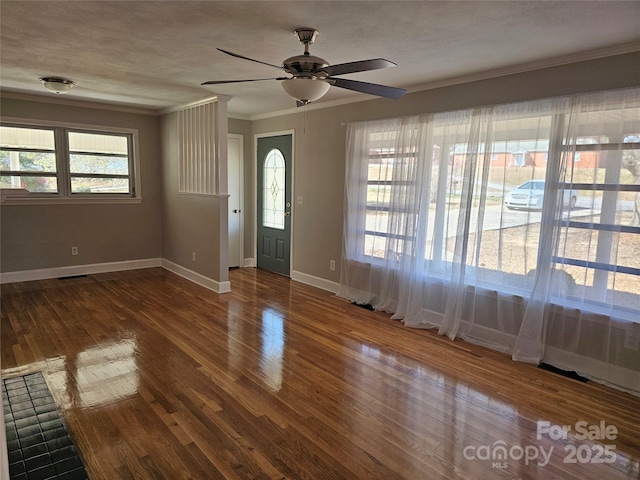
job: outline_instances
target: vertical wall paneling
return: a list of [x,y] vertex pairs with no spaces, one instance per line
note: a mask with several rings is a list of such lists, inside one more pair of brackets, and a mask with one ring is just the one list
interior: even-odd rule
[[177,112],[178,116],[179,150],[180,154],[179,163],[179,193],[214,195],[219,193],[219,179],[217,174],[222,157],[218,156],[217,139],[219,134],[218,129],[217,100],[204,104],[182,109]]
[[218,189],[217,192],[222,195],[228,194],[228,162],[227,158],[228,154],[228,115],[227,104],[231,97],[226,97],[218,96],[218,101],[216,104],[216,123],[218,127],[216,130],[216,140],[215,145],[216,157],[225,160],[216,163],[217,170],[216,175]]

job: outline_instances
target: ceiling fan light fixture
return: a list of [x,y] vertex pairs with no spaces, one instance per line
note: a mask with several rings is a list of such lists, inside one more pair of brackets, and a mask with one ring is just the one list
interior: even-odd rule
[[282,81],[282,87],[289,96],[305,104],[311,102],[318,100],[326,94],[330,87],[330,83],[325,80],[314,78],[297,77],[297,78],[286,79]]
[[61,77],[41,77],[39,80],[43,83],[44,87],[49,91],[56,94],[64,94],[68,92],[76,83],[72,81]]
[[284,77],[238,80],[213,80],[202,83],[202,85],[213,85],[229,83],[251,82],[265,80],[273,80],[282,81],[283,88],[288,95],[297,101],[298,106],[307,104],[318,100],[324,96],[331,86],[384,98],[399,99],[406,93],[405,89],[341,78],[336,78],[342,75],[367,71],[396,66],[396,64],[382,58],[371,59],[332,65],[322,58],[310,54],[309,45],[313,43],[318,35],[318,30],[311,28],[296,28],[295,34],[299,41],[304,44],[304,54],[287,58],[280,66],[251,58],[219,48],[221,52],[230,56],[269,66],[285,72],[291,77]]

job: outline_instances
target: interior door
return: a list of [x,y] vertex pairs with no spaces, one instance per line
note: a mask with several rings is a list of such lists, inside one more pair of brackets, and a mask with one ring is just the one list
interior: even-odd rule
[[291,215],[291,172],[292,150],[292,134],[258,138],[257,151],[257,267],[263,269],[290,276]]
[[244,260],[244,254],[243,223],[244,215],[242,205],[243,187],[242,165],[243,151],[243,136],[239,134],[229,134],[228,139],[228,187],[229,195],[228,206],[229,210],[228,215],[228,263],[230,268],[243,266]]

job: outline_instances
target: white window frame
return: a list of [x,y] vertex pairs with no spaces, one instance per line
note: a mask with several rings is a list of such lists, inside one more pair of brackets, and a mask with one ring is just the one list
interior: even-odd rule
[[[553,256],[553,262],[558,265],[571,265],[593,270],[596,276],[594,281],[602,288],[606,289],[608,272],[620,272],[638,276],[640,279],[640,268],[626,267],[613,262],[605,255],[606,261],[598,257],[593,261],[578,258],[571,258],[563,256]],[[586,222],[573,219],[560,221],[561,226],[585,230],[599,233],[598,241],[606,242],[608,237],[614,233],[628,233],[640,235],[640,227],[610,223],[608,218],[597,222]],[[554,138],[557,148],[566,154],[572,152],[571,148],[575,149],[573,153],[573,162],[579,162],[581,151],[597,151],[601,152],[623,150],[640,150],[640,142],[622,142],[596,143],[582,144],[567,148],[559,138]],[[615,185],[609,185],[605,182],[598,182],[582,184],[576,183],[568,183],[559,181],[557,189],[565,191],[594,190],[613,195],[614,201],[616,194],[623,191],[640,193],[640,184]],[[607,170],[610,170],[610,165],[606,165]],[[615,169],[611,171],[616,174]]]
[[[10,189],[2,189],[2,205],[81,204],[142,203],[142,196],[140,172],[139,134],[137,129],[65,122],[47,121],[8,117],[3,117],[1,121],[2,125],[29,128],[53,129],[55,137],[55,148],[57,167],[58,193],[25,192],[23,189],[13,193]],[[67,143],[67,132],[72,132],[120,135],[125,135],[129,137],[129,177],[131,184],[131,193],[71,193],[71,176],[69,170],[69,151]]]

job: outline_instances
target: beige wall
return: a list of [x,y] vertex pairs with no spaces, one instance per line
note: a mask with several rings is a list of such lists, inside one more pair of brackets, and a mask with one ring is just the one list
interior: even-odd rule
[[[0,271],[4,273],[29,270],[157,258],[162,256],[160,189],[162,175],[159,136],[159,120],[157,116],[126,113],[116,111],[14,99],[1,98],[2,118],[12,117],[42,121],[63,122],[137,129],[139,134],[140,174],[143,199],[140,204],[115,204],[92,205],[84,204],[62,205],[3,205],[0,209],[1,228],[0,243]],[[71,246],[78,246],[79,255],[71,256]]]
[[[162,232],[163,258],[171,262],[216,282],[228,282],[227,243],[228,202],[226,197],[220,197],[179,193],[178,143],[177,112],[161,116],[161,144],[163,169],[162,186]],[[223,127],[223,136],[225,143],[227,136],[227,123]]]
[[[137,128],[140,135],[141,174],[144,199],[140,205],[3,206],[1,210],[1,272],[7,272],[75,265],[162,257],[214,280],[222,275],[218,249],[224,247],[220,234],[222,222],[226,222],[226,211],[217,199],[177,195],[177,154],[175,138],[175,113],[160,117],[4,98],[2,102],[2,116]],[[640,52],[412,93],[399,101],[375,99],[322,109],[300,109],[292,114],[253,121],[229,119],[229,132],[244,134],[245,224],[245,259],[254,257],[255,229],[253,224],[255,199],[253,190],[255,135],[286,130],[294,130],[294,188],[293,257],[292,270],[335,282],[339,281],[342,236],[345,130],[341,123],[430,112],[447,111],[477,106],[640,85]],[[81,254],[76,257],[70,255],[70,246],[78,246]],[[336,272],[329,271],[330,259],[336,260]],[[303,204],[298,206],[295,201],[296,196],[303,196]],[[197,261],[191,261],[195,250]]]

